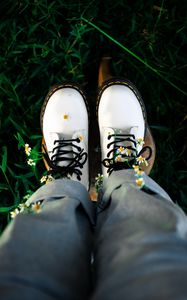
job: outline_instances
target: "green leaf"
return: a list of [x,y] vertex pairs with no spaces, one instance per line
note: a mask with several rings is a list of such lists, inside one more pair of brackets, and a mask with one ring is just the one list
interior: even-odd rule
[[30,138],[31,140],[36,139],[42,139],[42,135],[31,135]]
[[182,203],[187,205],[187,194],[184,192],[186,191],[180,190],[180,195]]
[[17,207],[17,205],[12,205],[14,206],[4,207],[0,207],[0,213],[7,213],[11,211]]
[[18,141],[18,149],[20,150],[21,147],[24,147],[25,143],[22,137],[19,132],[17,132],[17,136],[15,135],[14,134],[15,137]]
[[3,183],[0,183],[0,190],[8,190],[8,185]]
[[14,118],[13,120],[13,118],[9,116],[9,118],[10,122],[14,125],[15,129],[22,133],[22,135],[28,136],[26,135],[28,135],[26,131],[28,129],[24,128],[26,126],[23,124],[19,125],[15,120]]
[[155,129],[160,131],[169,132],[170,129],[168,127],[162,126],[151,125],[150,127],[151,129]]
[[4,146],[2,148],[3,151],[2,158],[1,168],[4,174],[6,173],[7,163],[7,148],[8,147]]

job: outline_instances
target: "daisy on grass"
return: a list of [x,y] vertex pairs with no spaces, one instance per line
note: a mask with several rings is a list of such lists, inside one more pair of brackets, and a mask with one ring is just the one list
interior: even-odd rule
[[103,175],[99,173],[95,178],[95,187],[97,192],[99,192],[100,189],[102,189],[103,181]]
[[54,180],[55,179],[51,176],[53,175],[44,175],[46,176],[42,176],[42,178],[40,180],[41,183],[44,183],[45,181],[46,184]]
[[27,164],[31,166],[35,166],[36,164],[33,159],[28,159],[27,162]]
[[16,217],[20,212],[19,209],[16,208],[16,209],[10,212],[10,215],[12,219]]
[[27,208],[28,208],[28,205],[25,203],[20,203],[22,204],[18,204],[20,205],[18,206],[20,210],[19,212],[21,213],[22,212]]
[[96,181],[103,181],[103,175],[99,173],[95,178]]
[[[27,194],[23,197],[23,200],[26,201],[29,199],[33,192],[29,190]],[[26,202],[25,203],[26,205]]]
[[29,144],[25,144],[25,152],[27,156],[30,156],[31,152],[31,146],[30,148]]
[[40,180],[41,183],[43,183],[47,181],[47,175],[43,176],[42,176]]

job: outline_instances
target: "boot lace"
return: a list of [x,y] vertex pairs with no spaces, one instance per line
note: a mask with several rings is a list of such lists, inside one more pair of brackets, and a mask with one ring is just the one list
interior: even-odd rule
[[[110,175],[113,171],[125,169],[132,168],[133,165],[137,163],[137,158],[141,156],[144,152],[148,150],[149,152],[148,156],[145,159],[146,161],[149,160],[152,154],[152,149],[148,146],[143,147],[139,153],[138,154],[137,147],[137,142],[134,135],[132,134],[112,134],[108,136],[108,140],[110,140],[113,136],[115,141],[109,142],[107,146],[108,150],[111,146],[113,146],[111,150],[107,153],[107,158],[102,161],[103,165],[108,169],[107,172]],[[131,143],[131,145],[128,144]]]
[[[86,152],[82,148],[78,146],[73,143],[74,142],[80,143],[80,139],[78,137],[77,139],[57,140],[54,141],[54,146],[55,146],[52,151],[53,154],[50,160],[46,147],[43,144],[44,153],[44,157],[50,168],[49,172],[48,170],[48,175],[52,175],[55,178],[67,177],[69,175],[71,176],[74,172],[77,176],[77,178],[80,182],[82,173],[80,169],[82,169],[86,161],[88,156]],[[65,166],[59,166],[59,162],[64,162],[69,163]],[[70,150],[66,149],[70,146]]]

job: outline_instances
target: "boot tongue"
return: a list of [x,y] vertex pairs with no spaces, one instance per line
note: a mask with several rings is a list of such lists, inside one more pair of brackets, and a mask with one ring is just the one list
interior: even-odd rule
[[[54,155],[59,155],[56,157],[61,158],[73,158],[72,150],[72,146],[68,145],[66,146],[60,147],[57,149],[53,151],[48,151],[50,159]],[[61,145],[57,142],[60,141],[72,139],[73,138],[69,136],[65,136],[64,134],[53,132],[50,133],[51,137],[51,140],[56,141],[58,141],[49,149],[53,149]],[[58,161],[56,165],[61,167],[69,165],[70,161],[69,159],[67,160]],[[67,153],[65,154],[60,154],[60,151],[67,151]]]
[[[116,135],[117,134],[124,135],[124,139],[126,134],[126,138],[130,138],[132,140],[136,140],[137,133],[138,129],[138,127],[131,127],[129,128],[124,130],[122,129],[114,129]],[[122,147],[131,147],[135,148],[135,144],[132,142],[127,140],[127,141],[118,142],[117,144]],[[134,137],[130,136],[133,135]]]
[[[72,147],[72,146],[67,144],[67,146],[59,147],[59,149],[57,149],[52,153],[51,151],[49,154],[50,158],[54,155],[58,154],[58,158],[67,158],[69,159],[57,162],[57,166],[61,166],[61,167],[69,165],[69,164],[71,161],[70,159],[72,159],[77,155],[72,152],[79,152],[77,148],[76,150],[76,147]],[[68,143],[72,143],[76,146],[82,149],[85,149],[86,151],[84,136],[82,131],[78,131],[74,133],[73,132],[72,136],[69,135],[65,136],[64,134],[58,133],[51,133],[51,138],[52,136],[53,141],[63,141],[64,139],[64,141],[73,139],[74,141]],[[56,146],[57,147],[61,145],[57,142],[53,146],[53,150]],[[60,151],[66,151],[68,152],[64,154],[60,154]],[[59,151],[59,155],[58,153]]]
[[[131,138],[131,140],[136,140],[137,136],[138,127],[136,126],[128,128],[124,129],[110,128],[105,128],[105,133],[107,134],[103,135],[106,137],[106,143],[108,144],[113,142],[119,138],[120,138],[120,136],[118,137],[117,135],[126,135],[126,138]],[[128,150],[127,146],[128,147],[136,148],[139,152],[139,149],[137,148],[133,142],[126,140],[128,141],[116,141],[116,143],[119,147],[117,151],[118,152],[114,154],[117,155],[119,155],[119,159],[122,154],[127,154],[125,155],[130,156],[131,150]],[[112,144],[109,149],[109,151],[113,149],[111,148],[114,147],[114,144]],[[109,158],[113,158],[113,153],[111,153],[109,157]],[[111,135],[112,135],[110,139],[108,141],[108,136]],[[134,135],[134,138],[130,136],[130,135]],[[123,138],[123,136],[121,136],[122,140]],[[116,135],[116,138],[115,136]],[[124,137],[125,139],[125,136]],[[134,154],[134,151],[133,152]]]

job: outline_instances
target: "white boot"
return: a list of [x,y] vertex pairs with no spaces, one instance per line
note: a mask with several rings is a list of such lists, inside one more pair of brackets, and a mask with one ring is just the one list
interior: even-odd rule
[[[142,160],[141,154],[150,147],[142,148],[143,144],[146,126],[146,113],[144,104],[138,91],[134,85],[130,82],[125,80],[113,80],[111,79],[102,86],[98,95],[98,120],[99,124],[102,162],[102,170],[104,177],[108,177],[112,171],[130,168],[135,164],[139,164],[139,160]],[[151,149],[149,149],[150,153],[148,159],[151,157]],[[147,163],[145,159],[141,163]]]
[[67,84],[57,86],[50,91],[47,96],[42,107],[41,114],[41,126],[43,134],[43,143],[45,150],[44,159],[50,174],[56,178],[67,177],[73,180],[80,181],[85,186],[88,191],[89,187],[88,153],[88,114],[86,102],[86,98],[80,88],[75,85]]

